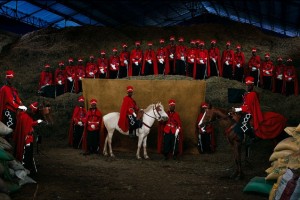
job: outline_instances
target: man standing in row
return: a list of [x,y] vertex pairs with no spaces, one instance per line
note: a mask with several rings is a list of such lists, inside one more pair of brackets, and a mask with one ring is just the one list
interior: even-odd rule
[[128,72],[128,76],[139,76],[141,72],[142,62],[143,57],[143,53],[140,47],[140,42],[138,41],[135,42],[136,48],[131,51],[130,58],[130,62]]

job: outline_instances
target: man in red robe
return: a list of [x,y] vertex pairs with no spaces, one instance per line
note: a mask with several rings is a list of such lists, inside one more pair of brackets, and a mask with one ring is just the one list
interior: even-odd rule
[[257,52],[256,48],[253,48],[252,51],[252,56],[249,60],[247,70],[246,69],[247,73],[246,76],[250,76],[254,77],[254,84],[257,86],[259,86],[260,76],[261,60],[260,56],[255,53]]
[[175,36],[170,36],[170,44],[166,47],[168,52],[169,58],[168,58],[170,70],[168,74],[170,75],[174,75],[175,73],[175,57],[176,51]]
[[193,71],[196,65],[196,61],[197,53],[198,52],[196,46],[196,42],[193,40],[190,41],[191,46],[187,51],[187,66],[186,75],[190,77],[193,77]]
[[[9,69],[6,73],[5,85],[1,87],[0,92],[0,120],[8,127],[13,129],[14,130],[16,126],[16,118],[17,110],[27,110],[27,107],[24,106],[19,97],[17,90],[13,86],[14,75],[14,71],[10,70]],[[9,134],[8,138],[12,136],[10,135]]]
[[241,51],[241,45],[237,45],[236,48],[236,52],[234,54],[233,72],[234,79],[238,81],[243,82],[245,71],[245,57],[244,52]]
[[124,43],[122,46],[123,49],[121,53],[120,54],[120,61],[119,74],[119,78],[123,78],[128,76],[128,69],[130,58],[130,54],[127,49],[128,45]]
[[169,65],[169,60],[168,51],[166,47],[164,47],[164,39],[160,39],[159,44],[160,42],[160,46],[157,50],[156,56],[157,60],[158,75],[159,74],[163,74],[165,75],[169,74],[170,70]]
[[99,151],[101,142],[103,142],[101,136],[100,130],[102,121],[102,114],[98,108],[97,107],[97,100],[95,99],[91,99],[90,102],[91,107],[90,108],[87,113],[86,118],[86,122],[83,135],[82,146],[83,151],[84,149],[84,154],[87,155],[100,152]]
[[283,73],[283,94],[287,95],[285,96],[293,95],[298,96],[299,90],[298,82],[298,78],[296,70],[292,62],[292,60],[290,57],[287,61],[287,63],[285,69]]
[[34,169],[33,156],[33,150],[34,134],[33,136],[34,131],[33,127],[42,122],[42,120],[41,119],[35,120],[33,118],[36,113],[37,113],[38,109],[38,102],[34,102],[29,106],[31,111],[27,112],[23,111],[17,113],[17,123],[13,140],[14,140],[15,146],[15,152],[14,150],[16,160],[20,161],[24,166],[27,169],[31,171]]
[[108,64],[108,59],[106,57],[106,52],[103,50],[101,50],[100,54],[101,54],[100,58],[98,58],[97,62],[98,68],[98,72],[99,76],[97,76],[101,79],[103,79],[107,78]]
[[50,65],[48,64],[46,64],[44,69],[41,73],[40,76],[39,86],[39,90],[38,92],[42,95],[40,96],[47,97],[55,97],[55,91],[52,89],[55,89],[53,85],[54,85],[53,80],[53,75],[51,71],[50,70]]
[[261,71],[261,85],[263,89],[271,90],[273,85],[274,79],[275,68],[273,63],[270,59],[270,55],[271,54],[267,53],[265,55],[265,61],[262,62]]
[[136,48],[131,51],[130,57],[130,61],[128,71],[128,76],[139,76],[141,72],[142,63],[143,57],[143,53],[140,47],[140,43],[141,42],[137,41],[135,43]]
[[135,129],[140,128],[142,125],[140,118],[139,111],[140,110],[135,101],[132,97],[133,93],[133,87],[131,86],[127,86],[127,96],[124,97],[120,111],[120,117],[118,123],[118,125],[123,132],[127,132],[129,129],[129,136],[131,137],[135,137]]
[[64,64],[63,62],[59,62],[59,66],[55,71],[54,78],[56,90],[56,95],[54,96],[58,96],[64,94],[66,91],[66,70],[64,68]]
[[143,63],[142,67],[141,74],[145,76],[148,75],[156,75],[158,74],[157,63],[155,51],[152,48],[152,42],[148,42],[148,48],[144,53],[143,59]]
[[86,118],[87,112],[85,108],[84,107],[84,97],[82,96],[81,95],[78,99],[78,105],[75,106],[72,117],[70,125],[68,138],[69,140],[69,145],[76,149],[78,148],[79,149],[81,145],[82,141],[82,137],[84,129],[86,122]]
[[275,66],[274,80],[272,86],[272,92],[278,93],[282,94],[283,86],[283,75],[285,68],[285,64],[284,66],[282,57],[278,57],[277,60],[277,64]]
[[233,71],[234,55],[234,51],[230,48],[231,44],[230,40],[229,42],[228,40],[226,44],[226,49],[222,52],[221,65],[221,66],[223,73],[223,77],[231,80],[232,78],[233,80]]
[[175,104],[176,104],[175,100],[171,99],[168,101],[169,107],[169,111],[167,111],[168,117],[168,121],[164,122],[160,122],[158,134],[158,140],[157,149],[159,153],[163,153],[165,157],[165,160],[169,159],[170,156],[173,156],[173,159],[176,159],[178,155],[182,155],[183,145],[183,140],[182,123],[178,112],[175,111]]
[[120,63],[120,58],[117,54],[118,50],[115,48],[113,48],[113,56],[112,54],[109,60],[108,77],[110,79],[114,79],[118,78],[119,69]]
[[68,62],[69,62],[65,69],[66,73],[66,84],[67,92],[75,92],[76,71],[77,71],[75,64],[74,66],[74,62],[73,58],[69,58]]
[[180,43],[176,46],[175,59],[175,74],[177,75],[181,75],[186,76],[186,69],[187,49],[185,45],[184,44],[184,38],[182,37],[180,37],[178,41]]
[[207,75],[208,61],[208,53],[207,49],[204,48],[205,43],[204,42],[204,41],[199,40],[199,46],[196,58],[196,65],[193,70],[193,78],[196,79],[201,79],[199,80],[205,79],[206,75]]
[[90,55],[89,60],[89,62],[87,62],[86,67],[86,78],[98,78],[98,70],[97,63],[96,63],[93,55]]
[[86,73],[85,73],[86,71],[84,63],[83,65],[83,60],[84,59],[80,58],[78,59],[78,63],[76,67],[74,68],[76,69],[75,73],[76,77],[75,75],[75,81],[74,79],[75,83],[74,83],[75,85],[75,93],[83,92],[82,91],[82,79],[86,77]]
[[211,47],[208,51],[209,60],[208,65],[207,73],[207,77],[216,76],[222,77],[221,59],[220,51],[218,47],[216,47],[216,40],[214,39],[212,40],[211,41]]

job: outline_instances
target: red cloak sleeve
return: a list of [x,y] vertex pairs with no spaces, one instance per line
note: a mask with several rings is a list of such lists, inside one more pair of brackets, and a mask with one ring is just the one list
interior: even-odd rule
[[118,122],[118,126],[120,127],[122,131],[127,132],[129,129],[129,124],[127,116],[128,110],[132,105],[132,98],[131,98],[127,96],[126,95],[123,99],[122,105],[120,111],[120,117]]

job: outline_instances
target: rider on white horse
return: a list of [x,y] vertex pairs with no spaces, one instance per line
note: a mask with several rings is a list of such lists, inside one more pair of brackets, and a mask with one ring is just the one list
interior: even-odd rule
[[118,122],[118,126],[123,130],[121,131],[127,132],[129,129],[129,135],[130,137],[134,137],[135,135],[135,129],[140,128],[142,127],[141,111],[138,107],[135,101],[132,97],[133,93],[133,87],[131,86],[127,86],[127,96],[124,97],[123,100],[120,112],[120,117]]

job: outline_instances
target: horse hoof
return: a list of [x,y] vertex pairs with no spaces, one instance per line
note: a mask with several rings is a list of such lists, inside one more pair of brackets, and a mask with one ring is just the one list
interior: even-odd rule
[[145,160],[149,160],[151,158],[149,156],[145,156],[144,158]]
[[104,152],[103,153],[104,156],[108,156],[108,154]]
[[110,157],[112,158],[115,158],[115,155],[113,154],[112,153]]

